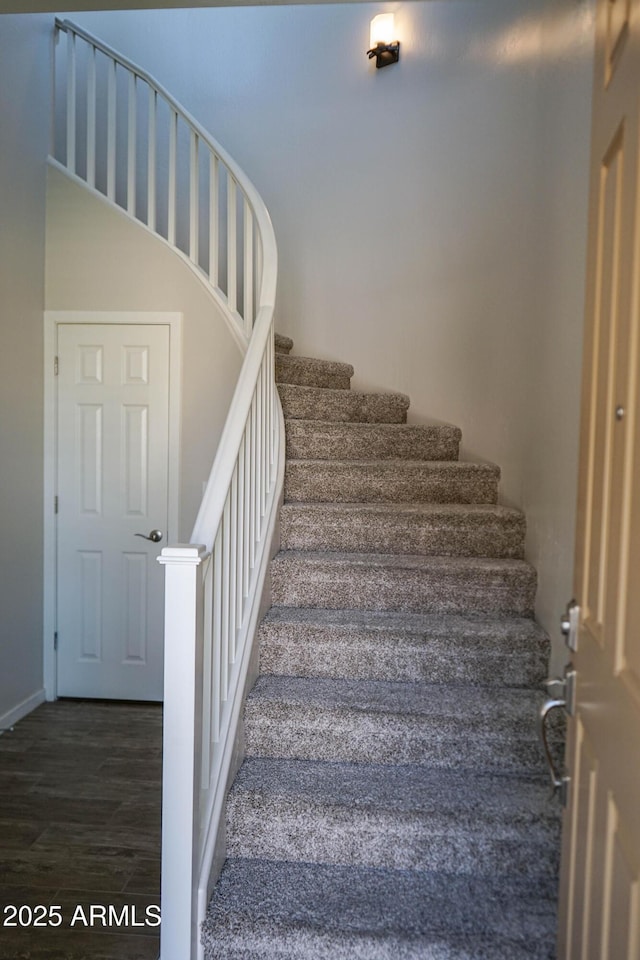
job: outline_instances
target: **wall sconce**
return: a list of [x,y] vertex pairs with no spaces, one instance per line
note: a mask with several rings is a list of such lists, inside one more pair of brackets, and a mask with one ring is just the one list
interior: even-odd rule
[[376,69],[399,61],[399,42],[395,40],[394,13],[378,14],[371,20],[370,31],[370,48],[367,52],[369,59],[376,58]]

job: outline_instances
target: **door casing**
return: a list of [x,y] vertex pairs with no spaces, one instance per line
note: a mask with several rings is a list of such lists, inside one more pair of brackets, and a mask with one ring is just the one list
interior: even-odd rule
[[56,560],[56,523],[55,510],[57,439],[57,398],[55,368],[58,324],[107,324],[164,325],[169,327],[169,458],[168,481],[168,519],[167,542],[179,540],[179,512],[181,389],[182,314],[176,312],[46,311],[44,317],[44,535],[43,655],[44,688],[47,700],[55,700],[57,696],[57,656],[55,648],[57,579]]

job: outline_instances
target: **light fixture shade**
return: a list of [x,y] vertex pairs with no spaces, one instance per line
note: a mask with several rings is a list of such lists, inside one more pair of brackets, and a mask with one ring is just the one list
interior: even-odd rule
[[394,13],[384,13],[376,16],[371,20],[370,29],[370,45],[373,49],[378,43],[389,44],[396,40],[395,34],[394,17]]

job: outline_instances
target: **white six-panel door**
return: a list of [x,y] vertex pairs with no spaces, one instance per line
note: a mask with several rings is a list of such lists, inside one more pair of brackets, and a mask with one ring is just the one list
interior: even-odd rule
[[[57,574],[58,696],[161,700],[163,680],[163,577],[156,557],[166,541],[168,510],[169,406],[169,327],[161,325],[105,324],[58,324],[57,489]],[[162,543],[144,539],[153,529],[163,532]]]

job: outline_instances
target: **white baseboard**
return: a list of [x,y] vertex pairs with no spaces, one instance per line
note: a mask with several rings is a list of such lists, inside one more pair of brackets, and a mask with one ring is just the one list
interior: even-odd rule
[[45,690],[41,689],[27,698],[10,710],[0,716],[0,732],[11,727],[45,701]]

